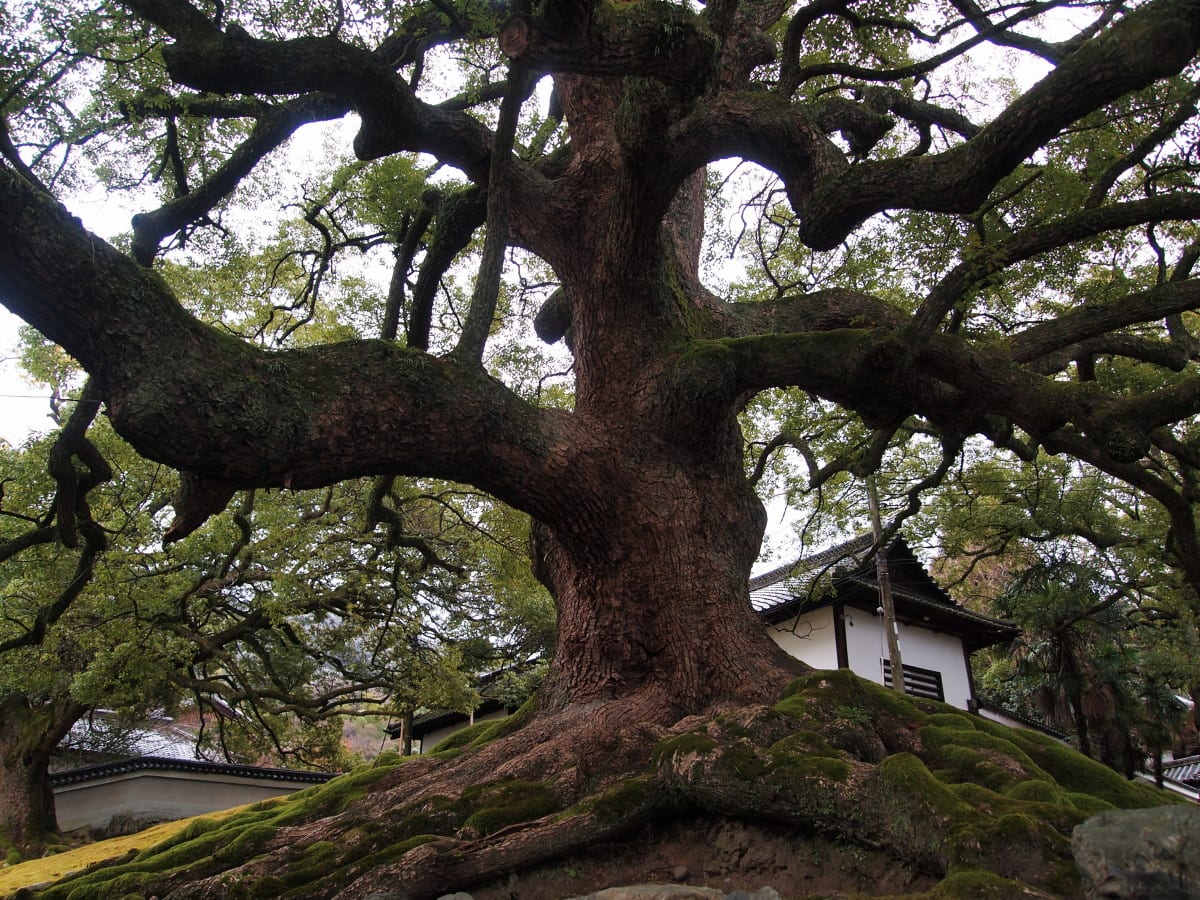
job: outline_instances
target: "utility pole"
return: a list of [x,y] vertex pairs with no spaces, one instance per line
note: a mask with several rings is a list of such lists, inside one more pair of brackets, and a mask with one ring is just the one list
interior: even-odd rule
[[883,536],[875,478],[873,473],[866,476],[866,484],[875,550],[878,586],[891,668],[893,689],[901,693],[905,693],[902,660],[890,582],[890,575],[883,540]]

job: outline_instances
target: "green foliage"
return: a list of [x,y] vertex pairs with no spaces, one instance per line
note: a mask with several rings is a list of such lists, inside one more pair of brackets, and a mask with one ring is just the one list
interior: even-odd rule
[[470,788],[463,793],[463,800],[473,805],[476,810],[465,820],[464,827],[481,836],[492,834],[509,825],[542,817],[559,809],[561,805],[549,786],[543,783],[512,780],[499,782],[477,788]]

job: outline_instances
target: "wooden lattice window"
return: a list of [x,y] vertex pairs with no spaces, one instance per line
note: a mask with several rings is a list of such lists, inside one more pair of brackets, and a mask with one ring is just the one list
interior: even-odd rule
[[[904,664],[903,668],[904,686],[905,692],[911,695],[933,699],[944,702],[945,698],[941,673],[937,671],[911,666]],[[889,659],[881,659],[884,685],[891,688],[893,681],[892,676],[891,663]]]

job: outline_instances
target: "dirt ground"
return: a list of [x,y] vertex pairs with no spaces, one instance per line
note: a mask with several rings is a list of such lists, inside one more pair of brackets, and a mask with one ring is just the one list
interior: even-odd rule
[[781,827],[769,829],[730,820],[676,820],[654,824],[630,840],[598,846],[592,851],[518,873],[471,890],[474,900],[559,900],[611,887],[651,882],[672,883],[715,888],[725,892],[773,887],[786,900],[815,896],[832,897],[847,895],[891,895],[927,890],[938,882],[934,877],[914,873],[889,856]]

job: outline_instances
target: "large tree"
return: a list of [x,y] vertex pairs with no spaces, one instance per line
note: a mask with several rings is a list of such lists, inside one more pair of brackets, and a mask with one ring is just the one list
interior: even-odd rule
[[[1077,31],[1050,41],[1035,21],[1057,4],[789,2],[754,0],[511,3],[269,4],[131,0],[89,9],[44,4],[45,35],[11,53],[0,170],[0,300],[83,363],[98,387],[116,430],[144,454],[187,473],[171,537],[184,536],[244,487],[315,488],[355,476],[429,475],[474,484],[535,520],[536,571],[558,605],[554,662],[523,730],[438,777],[440,788],[555,769],[559,804],[599,783],[569,761],[583,748],[615,760],[649,730],[713,709],[775,698],[796,669],[765,635],[748,603],[747,581],[767,520],[745,469],[739,414],[757,393],[785,386],[844,409],[861,441],[820,464],[865,475],[896,445],[920,433],[938,438],[934,482],[975,434],[1014,454],[1067,453],[1152,497],[1170,520],[1167,554],[1200,587],[1200,553],[1192,507],[1197,456],[1191,422],[1200,405],[1189,314],[1200,302],[1194,266],[1194,63],[1200,31],[1200,2],[1071,4]],[[400,204],[373,239],[347,228],[337,197],[374,169],[345,167],[326,186],[302,189],[316,249],[275,259],[268,294],[286,259],[307,259],[305,288],[279,315],[312,316],[318,285],[338,251],[392,244],[396,268],[376,307],[381,336],[273,349],[236,335],[246,322],[238,296],[252,281],[193,276],[191,296],[157,259],[200,272],[230,263],[205,236],[208,224],[237,228],[236,204],[283,188],[286,168],[256,183],[253,175],[302,123],[356,115],[359,161],[423,153],[464,177]],[[764,259],[770,289],[720,297],[705,285],[706,167],[728,158],[752,162],[778,181],[767,213],[797,265],[780,278],[779,253]],[[571,347],[573,407],[545,404],[498,376],[488,338],[513,295],[498,286],[507,246],[527,251],[558,285],[535,318],[539,336]],[[135,216],[129,256],[85,231],[58,200],[80,151],[132,182],[162,179],[164,202]],[[594,822],[480,856],[473,877],[606,832]],[[471,296],[438,289],[486,221]],[[907,833],[886,816],[844,830],[902,852]],[[436,847],[403,870],[419,894],[454,855]],[[1020,91],[995,74],[1028,63],[1047,74]],[[475,73],[460,95],[443,74],[450,57]],[[716,785],[693,794],[729,811],[740,803]],[[553,84],[548,122],[534,109],[544,75]],[[918,749],[884,726],[872,747]],[[359,885],[392,884],[393,871]]]

